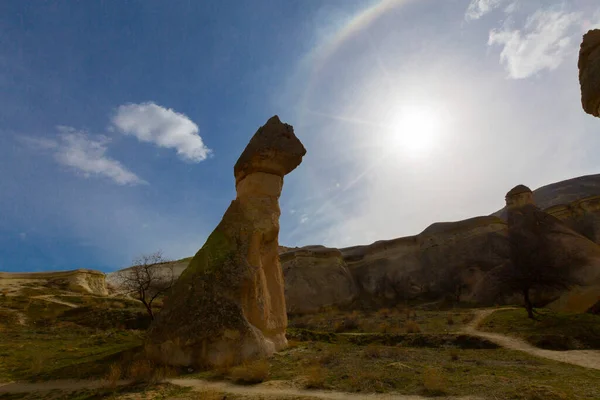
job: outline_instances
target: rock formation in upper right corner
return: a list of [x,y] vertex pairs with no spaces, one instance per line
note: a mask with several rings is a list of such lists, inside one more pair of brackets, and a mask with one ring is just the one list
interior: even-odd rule
[[600,117],[600,29],[595,29],[588,32],[584,35],[580,50],[578,63],[582,105],[585,112],[594,116]]

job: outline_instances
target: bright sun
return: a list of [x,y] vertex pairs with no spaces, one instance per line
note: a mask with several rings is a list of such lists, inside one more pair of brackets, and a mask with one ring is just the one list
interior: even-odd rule
[[424,107],[408,107],[403,109],[391,119],[389,124],[390,130],[389,145],[412,156],[421,156],[426,154],[433,148],[438,137],[441,126],[439,118],[434,112]]

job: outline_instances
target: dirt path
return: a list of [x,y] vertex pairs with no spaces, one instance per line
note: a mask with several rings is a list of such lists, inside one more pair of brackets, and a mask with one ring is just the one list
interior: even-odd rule
[[[351,400],[427,400],[431,398],[415,395],[383,394],[357,394],[342,392],[299,389],[294,387],[292,383],[288,381],[268,381],[259,385],[253,386],[241,386],[232,384],[228,382],[212,382],[194,379],[170,379],[168,382],[179,386],[188,387],[198,391],[215,391],[224,393],[237,394],[251,396],[255,395],[261,398],[284,399],[288,398],[293,399],[304,398],[302,399]],[[482,397],[468,396],[462,397],[437,397],[437,399],[444,400],[478,400]]]
[[600,370],[600,350],[581,350],[557,351],[542,349],[533,346],[521,339],[497,333],[479,331],[477,328],[483,320],[497,310],[508,309],[506,308],[498,309],[484,309],[475,311],[475,317],[463,330],[463,332],[470,335],[477,336],[487,339],[505,348],[525,352],[531,355],[574,365]]
[[[50,391],[54,390],[69,391],[74,391],[88,389],[96,389],[104,387],[109,387],[111,383],[104,380],[53,380],[55,381],[37,382],[33,383],[27,382],[14,382],[0,383],[0,394],[7,393],[25,393],[41,391]],[[126,385],[131,383],[131,381],[122,380],[124,381],[117,381],[115,385],[119,386]]]
[[[200,392],[215,392],[251,396],[258,396],[262,399],[266,398],[277,399],[308,399],[342,400],[346,399],[353,400],[428,400],[428,398],[414,395],[382,394],[355,394],[342,392],[309,390],[294,388],[290,381],[270,381],[254,386],[241,386],[232,384],[228,382],[213,382],[197,379],[170,379],[165,382],[179,386],[192,388],[192,390]],[[57,380],[45,382],[32,383],[22,382],[0,383],[0,393],[22,393],[58,390],[65,391],[73,391],[102,388],[110,385],[109,381],[78,380]],[[481,397],[466,396],[464,397],[436,397],[440,400],[481,400]],[[117,381],[117,385],[125,385],[131,383],[130,381]]]
[[39,299],[45,301],[63,305],[73,308],[78,308],[79,306],[75,304],[67,302],[61,300],[57,300],[54,296],[55,295],[40,295],[36,296],[32,296],[29,298],[34,299]]

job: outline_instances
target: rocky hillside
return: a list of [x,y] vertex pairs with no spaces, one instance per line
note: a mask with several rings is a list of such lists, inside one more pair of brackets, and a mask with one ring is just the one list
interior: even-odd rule
[[[571,179],[547,185],[533,191],[533,199],[535,204],[548,213],[560,219],[572,229],[594,241],[600,244],[600,173]],[[493,213],[506,221],[506,208]]]
[[[495,295],[495,282],[490,277],[493,271],[507,260],[508,254],[506,210],[502,209],[490,217],[477,217],[462,221],[433,224],[416,236],[376,242],[370,245],[336,249],[313,246],[290,250],[281,254],[282,264],[286,278],[286,293],[289,311],[310,312],[324,306],[354,303],[366,305],[379,305],[413,299],[432,300],[449,296],[483,304],[499,301]],[[559,296],[549,300],[540,297],[540,301],[555,300],[556,307],[576,309],[582,311],[597,302],[599,290],[595,285],[599,279],[596,259],[600,258],[600,212],[600,175],[589,175],[544,186],[533,192],[525,193],[518,190],[512,198],[517,206],[532,202],[556,220],[556,245],[579,249],[592,259],[589,269],[580,272],[589,285],[576,290],[576,296]]]
[[53,287],[57,289],[65,290],[78,293],[84,293],[98,295],[108,295],[105,280],[105,274],[99,271],[83,269],[76,269],[78,270],[50,272],[30,273],[12,273],[0,272],[0,290],[5,290],[9,292],[18,291],[21,287],[28,286],[38,286]]
[[[320,308],[335,305],[378,306],[410,300],[434,301],[446,297],[479,303],[489,303],[497,301],[492,294],[495,285],[489,274],[508,259],[506,208],[489,216],[481,216],[461,221],[434,223],[418,235],[389,240],[378,241],[372,244],[338,249],[321,246],[289,247],[280,246],[279,251],[285,279],[285,291],[288,312],[314,312]],[[600,256],[600,226],[600,174],[580,177],[547,185],[529,193],[516,193],[512,200],[524,204],[531,201],[560,222],[556,240],[566,246],[580,247],[593,258]],[[583,298],[580,310],[597,301],[598,292],[594,285],[597,268],[593,264],[588,272],[583,272],[590,282],[590,286],[582,289],[578,296]],[[174,272],[178,275],[186,268],[189,258],[178,262]],[[566,307],[570,300],[564,296],[554,302],[561,307]],[[113,274],[108,274],[107,281],[115,286]]]

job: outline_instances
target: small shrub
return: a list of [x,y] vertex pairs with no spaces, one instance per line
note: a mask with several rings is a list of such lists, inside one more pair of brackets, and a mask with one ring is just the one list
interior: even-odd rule
[[30,372],[35,375],[37,375],[42,371],[47,360],[45,355],[38,353],[34,353],[34,354],[31,361],[30,368]]
[[268,378],[269,372],[269,363],[265,360],[256,360],[258,361],[248,362],[238,366],[231,368],[229,375],[236,383],[247,384],[254,384],[262,382]]
[[462,323],[466,325],[467,324],[471,322],[474,318],[474,315],[469,313],[467,314],[465,314],[462,319]]
[[154,365],[151,361],[144,359],[140,359],[132,362],[128,369],[127,377],[135,382],[152,382],[154,375]]
[[408,320],[408,321],[405,322],[404,327],[406,333],[419,333],[422,331],[421,330],[417,322]]
[[450,353],[450,358],[452,361],[456,361],[460,359],[459,358],[458,351],[454,350],[453,349]]
[[423,373],[423,382],[424,390],[425,394],[432,396],[441,396],[447,394],[447,388],[448,384],[445,378],[439,370],[431,368],[427,368]]
[[452,325],[454,324],[454,320],[452,314],[449,313],[447,316],[447,323],[448,325]]
[[365,356],[365,357],[372,358],[380,358],[383,356],[383,352],[381,350],[379,346],[373,345],[370,345],[366,346],[363,352]]
[[353,316],[351,315],[346,317],[345,317],[341,323],[338,323],[334,325],[334,332],[339,333],[353,330],[358,328],[359,326],[357,319]]
[[377,311],[377,315],[383,318],[388,318],[391,314],[391,310],[388,308],[382,308]]
[[313,365],[307,369],[306,379],[305,384],[305,388],[310,389],[321,389],[325,388],[325,384],[326,370],[318,365]]
[[380,324],[379,325],[377,331],[378,332],[385,333],[389,333],[391,326],[389,323],[385,322],[384,322]]
[[341,350],[339,347],[332,347],[332,348],[325,352],[325,354],[321,355],[319,358],[319,364],[324,365],[333,365],[338,363],[340,358]]
[[106,379],[109,383],[110,387],[114,388],[117,384],[122,375],[122,370],[121,365],[115,363],[110,366],[109,371],[107,374]]

